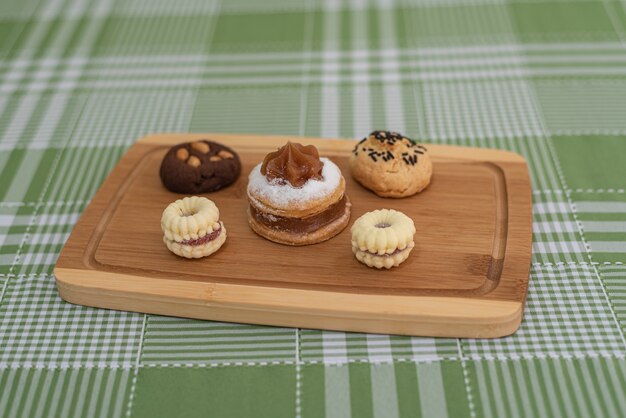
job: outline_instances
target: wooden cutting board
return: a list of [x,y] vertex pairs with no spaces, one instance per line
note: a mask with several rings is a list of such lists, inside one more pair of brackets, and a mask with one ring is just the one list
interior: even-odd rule
[[[315,145],[323,156],[329,157],[342,169],[353,206],[351,223],[366,211],[389,207],[406,213],[416,223],[415,247],[408,260],[396,269],[380,271],[358,263],[351,251],[349,227],[328,242],[302,247],[282,246],[259,237],[247,226],[246,174],[268,154],[293,137],[210,134],[162,134],[143,138],[129,150],[102,185],[74,229],[55,266],[55,276],[61,297],[72,303],[104,308],[223,321],[380,333],[437,336],[489,338],[512,334],[520,325],[527,290],[531,252],[531,192],[527,165],[522,157],[508,151],[429,145],[434,167],[432,183],[423,193],[404,199],[383,199],[357,184],[350,175],[348,159],[355,142],[302,138],[298,142]],[[207,258],[191,261],[171,254],[162,242],[160,215],[169,203],[181,197],[163,188],[158,173],[161,159],[171,145],[205,138],[221,142],[238,151],[242,162],[242,175],[235,184],[218,192],[204,195],[217,203],[229,237],[219,252]]]

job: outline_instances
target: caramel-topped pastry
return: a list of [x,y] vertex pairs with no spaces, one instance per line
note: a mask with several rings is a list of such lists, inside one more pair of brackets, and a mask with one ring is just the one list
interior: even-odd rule
[[319,157],[317,149],[313,145],[305,146],[298,143],[286,142],[288,143],[276,151],[269,154],[265,157],[261,167],[261,172],[268,180],[281,179],[288,181],[294,187],[302,187],[309,179],[322,180],[322,172],[323,164]]
[[348,224],[352,205],[345,193],[345,181],[338,167],[329,158],[320,158],[317,148],[288,142],[285,146],[267,155],[262,163],[253,168],[249,176],[247,191],[249,201],[248,220],[251,227],[256,233],[269,240],[288,245],[306,245],[321,242],[331,238],[343,230]]

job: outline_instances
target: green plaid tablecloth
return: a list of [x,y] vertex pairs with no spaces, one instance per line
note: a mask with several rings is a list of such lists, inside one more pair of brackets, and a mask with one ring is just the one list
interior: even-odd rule
[[[325,417],[626,417],[626,3],[622,1],[467,0],[291,1],[267,0],[2,0],[0,4],[0,417]],[[374,129],[397,130],[430,143],[513,149],[528,159],[533,183],[534,237],[531,278],[524,323],[514,336],[493,340],[415,338],[229,324],[102,310],[70,305],[60,300],[52,273],[55,260],[79,216],[116,162],[137,138],[154,132],[229,132],[359,138]]]

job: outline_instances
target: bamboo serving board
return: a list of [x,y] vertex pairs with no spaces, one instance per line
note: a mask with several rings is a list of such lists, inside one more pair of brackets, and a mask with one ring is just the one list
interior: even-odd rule
[[[404,199],[382,199],[353,181],[347,162],[355,142],[302,138],[297,141],[317,146],[321,155],[329,157],[342,169],[353,206],[351,223],[365,212],[381,208],[393,208],[408,214],[416,223],[415,247],[408,260],[393,270],[378,271],[359,263],[351,253],[350,226],[330,241],[311,246],[289,247],[270,242],[256,235],[247,224],[247,174],[268,153],[283,145],[288,137],[212,134],[165,134],[146,137],[137,142],[109,175],[75,227],[58,260],[54,272],[61,297],[72,303],[97,307],[212,320],[365,332],[434,336],[488,338],[509,335],[519,328],[527,291],[531,250],[531,193],[527,165],[521,156],[507,151],[429,145],[434,171],[431,185],[423,193]],[[181,197],[163,188],[158,173],[162,157],[171,145],[205,138],[221,142],[239,152],[243,172],[236,184],[218,192],[205,195],[217,204],[229,236],[223,247],[210,257],[192,261],[170,254],[163,242],[159,219],[165,206]]]

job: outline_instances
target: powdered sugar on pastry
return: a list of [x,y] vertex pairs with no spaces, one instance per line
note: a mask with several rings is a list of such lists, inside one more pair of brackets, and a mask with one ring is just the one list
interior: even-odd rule
[[262,199],[269,201],[278,208],[285,208],[296,202],[305,203],[311,201],[322,199],[335,191],[339,185],[341,180],[341,173],[339,169],[332,161],[327,158],[320,158],[323,164],[322,174],[323,178],[322,180],[309,179],[302,187],[296,188],[281,179],[267,180],[260,170],[262,164],[259,164],[251,170],[249,177],[248,190],[248,195],[252,194],[257,196]]

